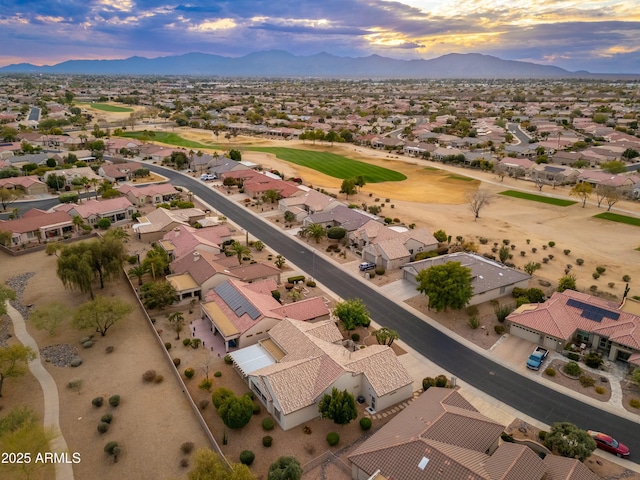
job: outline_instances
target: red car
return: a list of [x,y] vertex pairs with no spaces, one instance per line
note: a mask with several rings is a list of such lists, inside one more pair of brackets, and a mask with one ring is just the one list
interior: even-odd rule
[[595,440],[597,447],[621,457],[625,458],[629,456],[630,452],[629,448],[612,437],[606,434],[599,432],[589,430],[588,432],[591,437]]

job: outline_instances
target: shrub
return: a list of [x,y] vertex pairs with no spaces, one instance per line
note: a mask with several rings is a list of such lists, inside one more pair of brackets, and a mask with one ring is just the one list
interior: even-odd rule
[[581,375],[579,379],[580,382],[583,387],[590,387],[595,385],[595,380],[593,377],[586,375]]
[[613,288],[615,287],[615,283],[613,282],[609,282],[608,285],[609,288]]
[[425,390],[425,391],[431,387],[431,386],[435,386],[435,379],[432,377],[425,377],[422,381],[423,390]]
[[606,268],[601,266],[597,266],[596,268],[597,274],[598,272],[601,276],[606,270]]
[[114,441],[111,441],[106,444],[105,443],[104,452],[105,452],[111,455],[114,455],[117,448],[119,448],[119,447],[118,443]]
[[602,386],[596,386],[595,389],[596,393],[600,394],[601,395],[606,393],[606,388]]
[[109,428],[109,423],[104,422],[100,422],[97,426],[97,429],[100,434],[103,434],[107,432]]
[[212,402],[216,409],[218,409],[229,399],[235,397],[235,394],[229,388],[221,387],[214,390],[212,394]]
[[479,237],[479,243],[483,245],[484,245],[488,243],[488,239],[484,237]]
[[447,385],[448,380],[446,376],[441,374],[442,375],[438,375],[435,379],[435,386],[438,387],[446,387]]
[[188,458],[182,458],[179,463],[180,466],[184,468],[187,468],[189,466],[189,462]]
[[185,369],[184,373],[185,377],[189,379],[193,377],[195,373],[195,370],[191,367],[189,367]]
[[544,441],[546,438],[549,432],[542,430],[538,432],[538,438],[542,441]]
[[565,255],[569,255],[571,252],[571,250],[565,248],[563,251]]
[[334,446],[338,444],[340,439],[339,434],[335,432],[329,432],[326,437],[327,442],[330,446]]
[[186,455],[190,454],[193,450],[194,446],[193,442],[184,442],[180,447],[181,452]]
[[154,383],[159,384],[160,382],[161,384],[164,379],[165,378],[161,375],[157,375],[154,379]]
[[106,424],[110,424],[113,418],[113,415],[110,413],[105,413],[101,418],[101,422],[108,423]]
[[355,342],[358,342],[360,339],[360,335],[357,333],[353,333],[351,336],[351,340]]
[[248,466],[252,464],[255,458],[255,455],[252,451],[248,450],[243,450],[240,454],[239,458],[241,463]]
[[511,305],[505,304],[501,305],[499,304],[495,306],[494,311],[495,314],[497,319],[500,323],[503,323],[508,315],[513,311],[513,306]]
[[225,355],[224,360],[225,364],[227,364],[229,365],[233,363],[233,359],[232,358],[230,355]]
[[144,372],[142,376],[143,381],[147,383],[151,382],[155,379],[156,375],[156,371],[154,370],[148,370]]
[[602,358],[600,356],[593,352],[589,352],[586,356],[585,354],[584,362],[588,367],[596,369],[600,367],[604,362]]
[[118,395],[112,395],[109,399],[108,401],[109,403],[112,407],[116,407],[119,405],[120,401],[120,396]]
[[549,247],[553,247],[552,248],[557,244],[553,241],[549,241],[551,242],[548,242]]
[[472,329],[476,329],[479,328],[480,324],[480,322],[477,317],[473,316],[474,317],[469,318],[468,323],[467,321],[468,326]]
[[506,442],[511,443],[515,442],[514,441],[513,437],[505,432],[504,431],[501,435],[501,439]]
[[600,274],[596,272],[595,271],[592,275],[594,279],[598,279],[600,276]]
[[209,404],[209,400],[205,399],[201,399],[203,400],[200,400],[199,405],[200,409],[203,410],[207,408]]
[[567,358],[569,358],[569,359],[577,362],[580,358],[580,355],[576,353],[572,352],[568,352],[570,353],[567,353]]
[[270,417],[265,417],[267,418],[263,419],[262,424],[263,429],[267,431],[273,430],[275,424],[274,420]]
[[268,447],[267,448],[272,446],[273,440],[271,436],[264,436],[262,440],[262,443],[264,447]]
[[189,338],[184,338],[182,342],[184,346],[190,346],[191,342],[191,339]]
[[563,371],[568,375],[572,376],[577,377],[582,373],[582,369],[580,367],[576,362],[573,361],[568,363],[563,367]]
[[213,382],[211,379],[205,378],[200,382],[201,383],[197,386],[201,389],[205,390],[210,391],[211,388],[213,384]]
[[370,429],[372,425],[372,423],[371,419],[367,417],[362,417],[359,423],[362,430],[365,431]]
[[622,280],[625,282],[629,282],[631,279],[632,278],[628,275],[623,275]]
[[499,335],[501,335],[505,333],[505,327],[501,325],[495,325],[494,328],[495,332]]
[[261,408],[259,404],[255,404],[254,402],[252,409],[252,414],[255,415],[259,414],[261,412]]
[[578,258],[577,260],[576,258],[576,264],[580,266],[584,264],[584,260],[582,258]]
[[590,291],[595,292],[598,290],[598,286],[596,285],[592,285],[589,287]]
[[307,280],[306,282],[306,286],[311,287],[316,287],[316,282],[312,280]]
[[218,378],[222,376],[222,372],[218,371],[217,370],[214,374],[214,377]]
[[551,367],[547,367],[544,372],[547,376],[553,377],[556,375],[556,371],[555,369]]
[[640,399],[639,399],[634,398],[629,401],[629,405],[634,408],[639,409],[640,409]]
[[164,345],[167,350],[170,350],[172,348],[172,344],[169,342],[165,342],[165,344]]
[[508,246],[510,244],[510,240],[508,239],[503,239],[502,242],[505,246]]
[[92,401],[92,405],[95,407],[100,407],[103,405],[104,399],[102,396],[98,396],[100,397],[95,397]]
[[174,366],[178,367],[180,365],[181,361],[181,359],[179,358],[173,358],[173,362]]
[[375,271],[376,273],[376,275],[384,275],[385,270],[386,271],[384,267],[376,267]]

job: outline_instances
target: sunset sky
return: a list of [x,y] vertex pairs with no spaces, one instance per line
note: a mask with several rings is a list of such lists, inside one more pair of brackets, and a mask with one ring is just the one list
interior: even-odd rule
[[181,2],[168,0],[1,0],[0,5],[0,66],[23,62],[52,65],[70,59],[119,59],[137,55],[150,58],[195,52],[235,57],[258,51],[277,49],[300,55],[311,55],[324,51],[335,55],[358,57],[374,54],[400,59],[433,58],[449,53],[484,53],[505,59],[555,65],[572,71],[587,70],[596,73],[640,73],[640,0],[451,0],[197,0]]

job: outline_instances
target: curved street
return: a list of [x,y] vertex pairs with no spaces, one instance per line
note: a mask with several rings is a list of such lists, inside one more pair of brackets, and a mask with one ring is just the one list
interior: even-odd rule
[[314,270],[314,277],[335,292],[349,292],[348,296],[362,298],[376,323],[398,331],[400,338],[412,348],[458,378],[515,409],[546,424],[562,421],[573,422],[581,428],[605,431],[625,441],[632,451],[640,451],[640,439],[637,420],[633,421],[630,413],[624,418],[569,397],[523,376],[495,362],[488,355],[482,355],[460,343],[422,320],[366,284],[355,279],[319,255],[313,255],[313,250],[263,221],[256,221],[256,217],[237,203],[227,200],[223,195],[191,177],[153,165],[147,165],[150,169],[171,179],[175,185],[183,185],[242,228],[261,240],[288,260],[308,272]]

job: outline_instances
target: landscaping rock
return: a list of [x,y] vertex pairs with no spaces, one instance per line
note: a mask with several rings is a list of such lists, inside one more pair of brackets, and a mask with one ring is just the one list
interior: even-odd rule
[[68,344],[59,344],[46,347],[40,350],[40,357],[56,366],[64,367],[69,366],[71,362],[74,358],[79,358],[76,347]]
[[79,357],[74,357],[69,363],[70,366],[72,367],[76,367],[80,366],[83,362],[81,358]]
[[90,340],[88,340],[82,343],[83,348],[91,348],[93,346],[93,342]]

